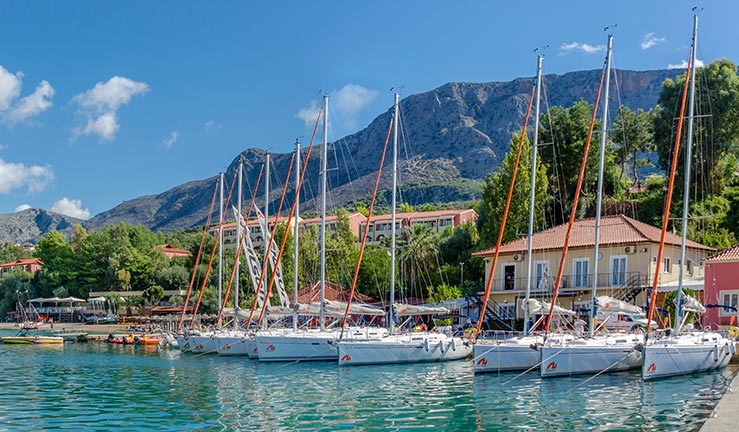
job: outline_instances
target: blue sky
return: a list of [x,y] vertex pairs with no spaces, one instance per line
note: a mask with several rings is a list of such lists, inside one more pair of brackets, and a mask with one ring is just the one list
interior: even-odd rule
[[188,181],[211,177],[225,168],[240,151],[255,146],[282,153],[291,150],[296,137],[308,142],[310,117],[323,92],[332,95],[333,139],[360,130],[392,104],[391,87],[401,87],[403,96],[427,91],[451,81],[506,81],[535,74],[534,48],[548,45],[544,65],[545,74],[601,68],[606,40],[605,26],[615,24],[614,66],[625,69],[646,70],[678,65],[687,59],[692,27],[692,6],[702,6],[698,58],[706,63],[724,57],[739,62],[739,7],[735,1],[644,1],[640,2],[544,1],[327,1],[124,1],[3,1],[0,16],[0,148],[0,214],[31,206],[86,218],[139,196],[158,193]]

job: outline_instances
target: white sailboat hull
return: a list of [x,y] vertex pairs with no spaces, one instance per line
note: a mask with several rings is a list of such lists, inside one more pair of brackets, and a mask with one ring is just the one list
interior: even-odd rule
[[592,374],[604,372],[616,372],[639,368],[642,363],[642,354],[639,349],[643,340],[643,336],[634,334],[596,337],[592,339],[577,339],[560,343],[554,343],[546,344],[540,348],[541,354],[540,374],[542,378],[583,374]]
[[256,338],[256,344],[260,361],[267,362],[308,361],[335,361],[338,357],[338,352],[334,343],[336,336],[335,332],[300,332],[281,335],[275,335],[257,334]]
[[496,341],[478,340],[473,349],[474,358],[473,363],[475,373],[487,373],[526,370],[534,368],[540,362],[540,352],[534,348],[542,343],[543,338],[535,336],[526,336]]
[[400,335],[391,335],[378,340],[338,342],[338,350],[339,364],[344,366],[357,365],[390,364],[426,362],[456,360],[466,358],[472,351],[471,343],[458,337],[450,337],[443,334],[429,333],[412,333]]
[[217,353],[222,356],[249,356],[249,346],[248,341],[252,339],[247,335],[243,335],[239,337],[237,336],[220,337],[218,340]]
[[717,333],[711,332],[681,334],[652,340],[644,347],[642,374],[644,381],[658,378],[702,372],[725,367],[730,361],[736,350],[733,342]]

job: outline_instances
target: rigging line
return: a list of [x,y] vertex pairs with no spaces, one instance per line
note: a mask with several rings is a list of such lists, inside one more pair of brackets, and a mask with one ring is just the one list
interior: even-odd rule
[[[536,86],[533,86],[531,92],[526,115],[524,120],[523,129],[521,132],[516,159],[512,175],[500,228],[494,254],[492,261],[488,279],[482,301],[481,316],[483,311],[487,310],[488,303],[493,280],[505,230],[506,223],[514,189],[518,169],[523,146],[526,136],[526,130],[534,99]],[[481,334],[483,319],[478,319],[476,327],[476,334]]]
[[[193,311],[193,315],[189,327],[191,331],[193,329],[198,310],[204,293],[214,258],[216,254],[216,251],[223,228],[223,224],[219,223],[218,229],[212,249],[211,254],[204,278]],[[234,175],[226,203],[227,208],[232,195],[237,175]]]
[[[305,174],[307,171],[309,158],[312,151],[317,130],[323,110],[321,110],[318,115],[312,136],[306,154],[300,175],[300,180],[296,189],[296,197],[298,197],[304,180]],[[276,272],[273,271],[269,282],[265,299],[258,321],[258,327],[262,323],[272,292],[272,288],[274,283]],[[276,265],[279,265],[288,236],[284,235],[276,261]],[[297,199],[294,199],[288,216],[287,223],[288,227],[295,211]],[[273,227],[273,236],[277,225],[275,222],[275,227]],[[252,316],[250,313],[249,324],[251,323]],[[322,303],[320,307],[324,307]]]
[[[219,311],[217,321],[215,322],[220,322],[225,308],[228,297],[230,293],[235,276],[236,270],[238,266],[234,264],[239,261],[240,256],[245,236],[249,234],[248,222],[250,218],[255,199],[258,193],[258,188],[264,168],[263,164],[258,175],[255,187],[253,188],[253,192],[247,215],[245,219],[244,229],[241,233],[237,247],[233,266],[227,289],[223,298],[222,305]],[[239,306],[235,302],[234,307],[234,313],[237,313]],[[238,228],[241,221],[237,220],[236,223]],[[239,214],[241,214],[241,209],[239,209]]]
[[[566,187],[562,172],[562,164],[559,149],[561,144],[555,131],[548,98],[548,93],[544,84],[544,99],[546,108],[546,112],[552,144],[552,163],[556,185],[556,195],[552,210],[552,217],[551,226],[557,225],[559,220],[564,221],[565,217],[564,211],[565,205],[565,191]],[[556,214],[559,209],[559,215]],[[565,114],[563,110],[562,114]]]
[[690,71],[693,66],[692,62],[694,46],[692,46],[686,72],[680,111],[680,119],[678,123],[674,147],[667,194],[665,201],[665,208],[663,214],[663,222],[660,237],[660,244],[658,250],[657,261],[655,264],[655,270],[650,301],[650,305],[648,317],[645,340],[650,330],[651,322],[653,317],[657,294],[657,289],[659,280],[661,263],[664,250],[666,232],[668,223],[677,165],[677,160],[680,147],[684,114],[688,91],[688,84],[690,80]]
[[193,271],[187,293],[185,298],[182,312],[177,327],[177,332],[181,331],[187,307],[193,287],[198,267],[200,263],[201,255],[204,243],[210,223],[211,218],[214,207],[218,189],[220,178],[219,176],[215,186],[212,199],[206,220],[196,258],[194,264]]
[[[295,159],[295,153],[293,153],[287,172],[285,184],[282,190],[278,210],[275,214],[272,230],[265,245],[264,253],[265,257],[261,272],[255,299],[252,304],[252,308],[256,307],[257,300],[262,289],[262,284],[264,280],[264,275],[266,274],[268,265],[271,260],[272,248],[274,244],[274,240],[279,223],[279,214],[282,208],[288,185]],[[272,282],[278,273],[279,259],[272,264],[271,279]],[[271,290],[271,285],[267,294],[264,298],[262,308],[263,312],[269,305]],[[287,228],[283,236],[283,240],[287,240],[289,228]],[[250,313],[248,324],[250,325],[254,309]],[[286,228],[290,226],[290,218],[288,218]],[[266,227],[268,227],[268,221],[265,221]],[[257,324],[261,326],[261,319]],[[295,204],[293,202],[293,209]]]
[[339,339],[342,339],[350,309],[354,296],[359,273],[360,267],[365,249],[375,202],[387,150],[394,121],[392,117],[387,131],[387,135],[383,149],[379,167],[377,173],[374,189],[367,216],[363,233],[358,257],[354,272],[346,308],[342,321],[341,331]]
[[594,375],[583,381],[569,388],[565,393],[570,393],[575,389],[591,381],[609,370],[631,355],[634,350],[629,352],[621,358],[604,369],[600,371]]
[[553,292],[553,296],[549,311],[545,333],[549,333],[549,327],[553,316],[559,289],[563,274],[566,257],[578,207],[578,202],[584,178],[592,136],[597,117],[597,113],[607,67],[608,58],[607,56],[602,72],[595,102],[593,109],[593,113],[590,124],[588,136],[584,150],[577,184],[573,201],[567,230],[565,238],[558,270]]

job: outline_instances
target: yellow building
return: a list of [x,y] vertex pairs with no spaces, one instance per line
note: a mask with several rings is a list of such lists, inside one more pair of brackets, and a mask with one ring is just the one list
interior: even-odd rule
[[[647,295],[652,286],[660,240],[661,229],[657,228],[622,215],[602,217],[600,228],[599,253],[597,274],[593,274],[594,265],[595,219],[579,220],[574,224],[559,290],[558,305],[581,312],[590,310],[593,281],[595,277],[598,295],[606,295],[632,302],[639,306],[646,305]],[[502,245],[492,282],[490,300],[493,309],[500,317],[511,320],[523,317],[522,303],[528,281],[532,298],[551,299],[567,230],[567,223],[533,234],[532,239],[532,257],[527,256],[527,236]],[[668,232],[659,277],[659,292],[676,290],[679,274],[681,237]],[[703,290],[703,261],[714,249],[692,241],[687,241],[684,269],[684,287]],[[486,263],[486,287],[488,283],[495,247],[472,255],[484,259]],[[529,261],[532,269],[530,280],[526,277]]]

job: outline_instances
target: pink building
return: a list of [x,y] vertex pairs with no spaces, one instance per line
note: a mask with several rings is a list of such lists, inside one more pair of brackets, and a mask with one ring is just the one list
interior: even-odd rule
[[[739,243],[730,248],[704,259],[705,272],[704,291],[704,304],[710,304],[726,305],[736,308],[739,304]],[[702,319],[703,326],[710,326],[715,329],[718,325],[737,325],[737,311],[721,308],[708,308]]]

